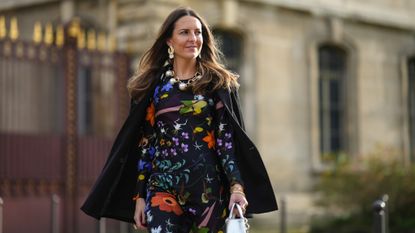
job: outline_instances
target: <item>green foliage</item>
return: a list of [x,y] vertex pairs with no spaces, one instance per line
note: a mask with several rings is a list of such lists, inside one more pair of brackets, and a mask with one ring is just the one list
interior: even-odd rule
[[344,161],[336,165],[334,169],[321,174],[320,179],[316,186],[316,190],[319,194],[317,204],[324,208],[326,215],[313,219],[310,233],[317,233],[334,232],[339,233],[372,233],[373,216],[372,203],[384,194],[389,196],[388,204],[389,212],[389,224],[390,232],[395,232],[404,233],[415,232],[415,166],[405,166],[400,162],[375,159],[369,159],[371,160],[352,163]]

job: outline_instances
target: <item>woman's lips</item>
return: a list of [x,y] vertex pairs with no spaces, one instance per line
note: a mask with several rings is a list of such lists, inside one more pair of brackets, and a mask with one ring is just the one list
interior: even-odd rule
[[186,47],[186,49],[194,51],[197,51],[198,49],[198,48],[194,46],[189,46],[191,47]]

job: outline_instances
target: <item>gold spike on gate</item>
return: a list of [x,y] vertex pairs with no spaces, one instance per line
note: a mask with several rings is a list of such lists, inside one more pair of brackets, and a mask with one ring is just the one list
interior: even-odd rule
[[87,48],[91,50],[95,50],[96,48],[96,36],[95,31],[94,29],[90,29],[88,32],[87,39]]
[[33,38],[33,42],[36,44],[38,44],[42,42],[42,26],[40,22],[38,20],[37,23],[36,21],[34,25]]
[[5,18],[4,16],[0,16],[0,39],[4,39],[6,36],[6,25]]
[[51,23],[49,21],[46,25],[45,29],[44,42],[44,43],[48,45],[52,45],[53,43],[53,28]]
[[84,49],[85,47],[85,30],[83,29],[81,29],[78,35],[77,39],[77,43],[78,49]]
[[73,37],[77,37],[79,33],[80,29],[80,22],[79,18],[74,18],[71,22],[69,28],[69,36]]
[[108,37],[108,50],[109,52],[113,52],[114,51],[116,46],[116,42],[115,38],[111,33]]
[[56,33],[56,37],[55,42],[57,47],[59,47],[59,48],[63,46],[64,42],[64,30],[62,25],[58,25],[60,26],[57,26]]
[[107,41],[106,36],[104,32],[100,32],[98,35],[98,50],[102,52],[102,51],[106,51],[107,49],[107,45],[106,47]]
[[18,39],[19,35],[18,25],[17,18],[15,17],[13,17],[10,22],[10,35],[9,33],[10,39],[14,41]]

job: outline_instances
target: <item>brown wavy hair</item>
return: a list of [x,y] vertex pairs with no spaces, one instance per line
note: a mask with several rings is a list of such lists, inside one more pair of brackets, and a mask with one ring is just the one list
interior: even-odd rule
[[197,68],[203,76],[202,78],[192,84],[192,89],[194,93],[201,93],[212,92],[221,88],[232,89],[236,89],[240,86],[237,81],[238,75],[231,72],[225,68],[221,61],[222,54],[218,49],[211,31],[208,25],[195,11],[190,8],[180,7],[171,12],[162,25],[156,40],[149,50],[145,52],[143,56],[140,60],[138,68],[128,82],[127,86],[130,96],[137,101],[141,100],[159,78],[160,72],[164,72],[166,68],[164,66],[165,62],[168,61],[168,48],[167,41],[171,36],[177,20],[184,16],[192,16],[198,19],[202,25],[202,31],[203,43],[201,51],[201,57],[197,59]]

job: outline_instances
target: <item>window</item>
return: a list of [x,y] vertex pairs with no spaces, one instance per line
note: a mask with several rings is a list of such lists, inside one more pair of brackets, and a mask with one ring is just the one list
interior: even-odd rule
[[242,40],[240,36],[238,34],[223,30],[217,29],[213,31],[213,32],[219,44],[219,47],[223,54],[225,58],[225,64],[227,68],[237,73],[241,72],[240,71],[241,62],[242,54]]
[[346,62],[347,58],[346,52],[342,49],[338,47],[330,45],[321,45],[318,50],[319,78],[318,80],[319,84],[319,118],[320,140],[320,150],[323,161],[328,160],[336,159],[338,154],[345,151],[346,134],[345,134],[346,112],[346,76],[347,66]]
[[412,162],[415,162],[415,57],[413,57],[408,60],[408,109],[409,117],[408,115],[409,121],[409,130],[410,154],[410,158]]

